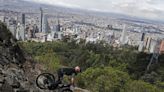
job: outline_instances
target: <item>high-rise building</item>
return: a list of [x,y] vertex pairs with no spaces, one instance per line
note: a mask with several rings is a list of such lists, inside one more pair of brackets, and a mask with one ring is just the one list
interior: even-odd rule
[[1,22],[5,22],[4,19],[5,21],[5,17],[4,16],[0,16],[0,20]]
[[145,44],[144,46],[145,33],[142,33],[141,38],[141,40],[139,44],[138,51],[141,52],[145,49],[144,48]]
[[150,45],[152,38],[150,37],[146,37],[144,41],[144,46],[146,49],[148,51],[150,47]]
[[145,37],[144,42],[144,47],[146,48],[147,43],[148,39],[148,37]]
[[33,27],[34,33],[34,34],[39,32],[39,29],[37,25],[35,23]]
[[41,7],[40,10],[40,32],[42,32],[42,26],[43,22],[42,24],[43,20],[43,11]]
[[58,23],[56,29],[57,27],[57,32],[60,32],[60,29],[61,27],[58,19]]
[[22,17],[22,23],[25,27],[25,14],[23,12]]
[[150,53],[154,53],[156,50],[157,46],[160,46],[157,44],[157,40],[151,39],[149,51]]
[[162,54],[164,53],[164,40],[162,40],[160,44],[160,51],[159,49],[161,55]]
[[18,23],[16,31],[16,39],[19,40],[24,41],[25,39],[25,30],[24,26],[19,23]]
[[127,32],[126,25],[124,25],[123,28],[120,41],[122,45],[123,44],[126,44],[126,38]]
[[150,47],[150,44],[152,39],[153,38],[149,37],[148,38],[146,46],[147,51]]
[[26,32],[27,30],[27,38],[29,41],[32,37],[33,39],[33,27],[31,25],[27,28]]
[[61,27],[59,19],[57,21],[57,25],[54,26],[54,31],[59,32],[61,31]]
[[139,44],[138,50],[139,52],[143,52],[144,48],[144,42],[142,40]]
[[142,33],[141,40],[142,41],[144,41],[145,37],[145,33]]
[[43,16],[42,28],[42,32],[47,33],[49,30],[48,19],[46,15]]

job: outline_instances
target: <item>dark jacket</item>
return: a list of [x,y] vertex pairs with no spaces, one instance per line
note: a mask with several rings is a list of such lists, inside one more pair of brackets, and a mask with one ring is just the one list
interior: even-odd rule
[[77,75],[77,74],[74,68],[61,68],[57,71],[58,77],[59,78],[61,78],[65,75],[69,76],[73,76]]

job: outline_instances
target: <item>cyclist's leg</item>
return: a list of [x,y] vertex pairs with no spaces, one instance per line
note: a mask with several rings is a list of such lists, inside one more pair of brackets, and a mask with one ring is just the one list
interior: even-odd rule
[[60,72],[58,72],[58,75],[57,84],[61,84],[63,79],[64,74]]

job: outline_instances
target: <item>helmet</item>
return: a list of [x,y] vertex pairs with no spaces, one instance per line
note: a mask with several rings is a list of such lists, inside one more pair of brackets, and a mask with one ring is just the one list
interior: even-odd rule
[[76,72],[81,72],[81,70],[79,66],[76,66],[75,69]]

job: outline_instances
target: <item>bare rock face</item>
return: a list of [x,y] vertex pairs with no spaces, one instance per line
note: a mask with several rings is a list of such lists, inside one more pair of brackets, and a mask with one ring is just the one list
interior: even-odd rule
[[12,35],[4,24],[0,23],[0,92],[44,92],[36,87],[35,81],[36,77],[40,72],[41,71],[37,68],[35,63],[31,61],[27,61],[27,60],[24,55],[23,51],[21,49],[18,45],[16,40]]

